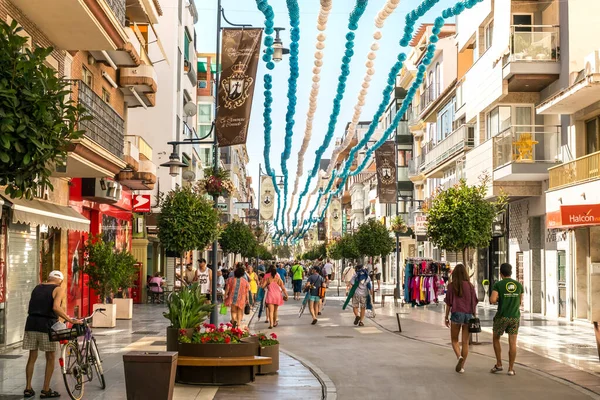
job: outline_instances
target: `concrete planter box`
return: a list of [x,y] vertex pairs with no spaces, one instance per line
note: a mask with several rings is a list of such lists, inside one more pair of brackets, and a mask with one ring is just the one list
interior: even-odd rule
[[279,368],[279,344],[275,344],[277,345],[260,347],[259,349],[260,353],[260,356],[268,357],[272,357],[272,364],[268,365],[263,365],[259,366],[258,374],[261,375],[274,373],[278,372]]
[[96,313],[93,318],[92,325],[95,328],[113,328],[116,326],[117,308],[117,304],[93,304],[93,310],[101,308],[106,310],[102,313]]
[[133,309],[133,298],[115,298],[112,303],[116,305],[116,318],[119,319],[129,320],[132,319]]

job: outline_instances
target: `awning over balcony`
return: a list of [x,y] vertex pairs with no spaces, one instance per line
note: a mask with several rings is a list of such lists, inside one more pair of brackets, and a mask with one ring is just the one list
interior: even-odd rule
[[600,74],[595,73],[586,76],[582,79],[552,97],[537,107],[537,113],[544,115],[559,114],[568,115],[573,114],[597,102],[600,97]]
[[10,197],[2,196],[8,202],[12,204],[12,223],[18,223],[44,225],[56,228],[63,229],[81,231],[88,231],[89,227],[90,221],[84,217],[71,207],[63,206],[37,200],[11,199]]

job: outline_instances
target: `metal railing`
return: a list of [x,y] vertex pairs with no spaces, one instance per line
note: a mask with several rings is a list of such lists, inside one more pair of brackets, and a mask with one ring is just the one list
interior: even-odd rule
[[600,179],[600,152],[596,152],[591,154],[584,156],[570,162],[565,163],[549,169],[549,189],[551,190],[588,182],[593,180]]
[[422,90],[421,97],[421,101],[420,103],[421,107],[420,111],[422,112],[433,102],[439,97],[440,93],[440,85],[437,83],[431,84],[429,86]]
[[411,177],[418,176],[420,173],[420,167],[422,159],[422,157],[421,156],[417,156],[408,162],[408,176]]
[[72,80],[74,88],[76,88],[78,103],[84,107],[92,118],[91,120],[84,120],[79,123],[80,129],[85,131],[85,136],[97,143],[119,158],[123,156],[125,127],[124,121],[117,112],[81,80]]
[[115,16],[121,25],[122,26],[126,26],[126,0],[104,0],[112,10]]
[[418,124],[420,120],[420,114],[421,108],[419,104],[415,105],[416,104],[413,104],[408,113],[408,126],[413,126]]
[[508,128],[493,138],[493,163],[495,169],[510,163],[526,163],[543,162],[550,163],[557,162],[560,150],[560,126],[515,125]]
[[466,149],[470,149],[474,147],[475,131],[475,127],[472,125],[462,125],[440,142],[426,149],[427,150],[424,157],[424,161],[420,168],[424,173],[437,167],[447,160],[455,156]]
[[549,25],[511,25],[510,53],[505,61],[505,64],[509,62],[556,62],[560,60],[560,44],[559,46],[560,31],[559,26]]
[[153,151],[152,147],[140,136],[136,135],[125,135],[125,141],[130,142],[139,150],[139,154],[144,156],[148,160],[152,161],[152,157]]

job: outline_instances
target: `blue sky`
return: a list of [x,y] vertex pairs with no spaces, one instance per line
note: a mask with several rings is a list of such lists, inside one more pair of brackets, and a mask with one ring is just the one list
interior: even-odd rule
[[[320,90],[311,143],[305,156],[304,175],[299,188],[303,187],[308,171],[314,163],[316,149],[321,145],[327,129],[337,86],[343,54],[349,14],[354,6],[354,0],[333,0],[333,7],[329,17],[326,35]],[[300,75],[298,85],[292,155],[288,161],[289,179],[289,197],[292,191],[297,168],[297,155],[304,137],[317,33],[317,22],[320,0],[300,0],[300,50],[299,55]],[[387,19],[384,27],[381,31],[383,35],[374,68],[375,72],[360,120],[371,120],[380,102],[388,73],[400,51],[409,52],[410,48],[402,49],[398,43],[403,33],[405,15],[420,4],[418,0],[402,0],[394,13]],[[342,135],[347,122],[351,119],[365,72],[365,65],[376,28],[374,22],[375,17],[387,0],[371,0],[356,32],[354,56],[350,65],[351,73],[347,82],[345,94],[332,143],[323,157],[328,159],[334,147],[335,138]],[[289,65],[285,57],[272,72],[274,101],[272,117],[273,121],[271,163],[277,174],[281,173],[280,165],[281,155],[284,148],[285,116],[287,105],[287,81],[289,73]],[[261,60],[258,73],[247,145],[250,159],[248,170],[253,179],[254,189],[258,192],[258,172],[259,162],[264,168],[263,151],[264,146],[263,131],[263,97],[262,76],[268,71]],[[196,26],[199,52],[215,52],[216,8],[217,0],[195,0],[201,20]],[[234,23],[251,24],[262,28],[265,20],[256,7],[256,0],[221,0],[227,19]],[[285,0],[269,0],[275,12],[275,26],[287,28],[282,34],[284,46],[289,47],[289,21]],[[454,4],[454,0],[441,0],[420,22],[431,22],[446,8]]]

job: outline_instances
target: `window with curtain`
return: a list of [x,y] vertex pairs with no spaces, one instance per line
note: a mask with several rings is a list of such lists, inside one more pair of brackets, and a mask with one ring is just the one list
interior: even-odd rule
[[198,107],[198,123],[212,123],[212,104],[199,104]]

